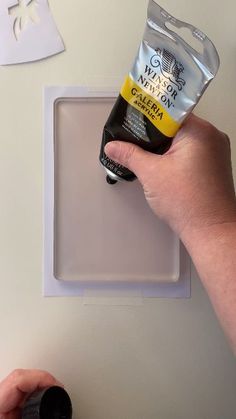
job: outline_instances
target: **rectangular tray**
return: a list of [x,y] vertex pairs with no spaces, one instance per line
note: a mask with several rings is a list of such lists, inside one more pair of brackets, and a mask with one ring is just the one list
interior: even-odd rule
[[105,173],[98,160],[103,127],[114,103],[114,98],[105,97],[101,98],[93,97],[89,98],[58,98],[54,105],[54,183],[55,187],[54,226],[54,276],[59,280],[114,281],[177,281],[179,277],[179,241],[172,231],[151,212],[144,198],[142,189],[138,181],[130,183],[125,182],[114,185],[106,184]]

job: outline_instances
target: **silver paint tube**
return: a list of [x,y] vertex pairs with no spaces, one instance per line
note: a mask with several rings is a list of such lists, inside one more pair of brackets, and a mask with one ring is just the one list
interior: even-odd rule
[[[108,158],[104,151],[105,144],[113,140],[121,140],[130,142],[138,145],[146,150],[159,154],[163,154],[170,148],[173,138],[184,120],[190,113],[196,105],[210,82],[217,73],[219,66],[219,57],[213,44],[205,34],[195,27],[179,20],[172,16],[163,9],[153,0],[149,0],[146,27],[142,41],[132,68],[125,80],[118,97],[104,128],[100,156],[100,160],[106,171],[108,183],[114,183],[118,180],[132,180],[136,177],[132,172]],[[198,40],[202,50],[202,54],[193,48],[174,31],[174,27],[179,28],[188,28],[192,36]],[[173,31],[166,26],[167,21],[173,26]]]

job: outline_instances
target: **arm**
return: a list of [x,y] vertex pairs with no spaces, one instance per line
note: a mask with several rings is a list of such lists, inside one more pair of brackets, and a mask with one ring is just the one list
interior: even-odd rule
[[206,289],[220,321],[223,328],[228,336],[236,356],[236,221],[232,222],[224,222],[207,227],[197,232],[194,232],[184,235],[184,241],[187,248],[198,271],[200,277]]
[[229,140],[226,135],[207,122],[191,114],[175,138],[171,149],[163,156],[151,154],[134,145],[123,142],[110,142],[106,147],[105,151],[110,158],[127,167],[136,174],[143,187],[146,199],[153,210],[158,216],[168,223],[173,230],[180,236],[191,256],[226,333],[229,337],[236,354],[236,201],[232,175]]
[[30,370],[18,369],[14,371],[0,383],[0,419],[19,419],[21,416],[21,408],[28,396],[36,390],[39,390],[51,386],[57,385],[62,387],[62,384],[56,380],[53,376],[48,373],[44,371],[36,370]]

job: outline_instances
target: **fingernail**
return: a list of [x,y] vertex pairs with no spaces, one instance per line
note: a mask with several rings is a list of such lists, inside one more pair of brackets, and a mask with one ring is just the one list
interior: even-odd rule
[[105,152],[107,156],[113,159],[115,159],[119,157],[119,144],[117,144],[117,142],[114,142],[112,141],[107,144],[106,144],[105,148]]

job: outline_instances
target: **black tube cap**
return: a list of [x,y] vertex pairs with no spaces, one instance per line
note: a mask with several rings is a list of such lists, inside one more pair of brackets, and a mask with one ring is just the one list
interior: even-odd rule
[[110,178],[107,174],[106,180],[108,184],[113,185],[117,183],[117,180]]
[[57,386],[53,386],[45,389],[41,391],[37,391],[30,396],[23,407],[22,415],[22,419],[72,419],[72,406],[70,398],[66,391],[61,387]]

